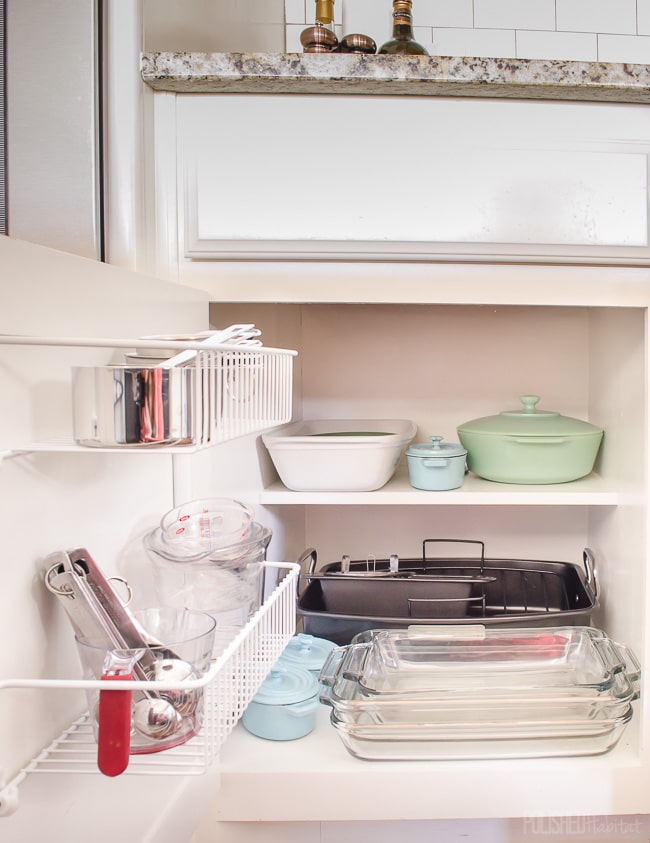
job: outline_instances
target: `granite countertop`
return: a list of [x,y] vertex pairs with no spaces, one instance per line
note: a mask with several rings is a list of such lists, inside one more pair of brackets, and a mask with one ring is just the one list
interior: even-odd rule
[[487,58],[328,54],[150,52],[141,55],[142,80],[154,90],[184,93],[267,93],[450,96],[643,103],[650,102],[650,65],[566,61]]

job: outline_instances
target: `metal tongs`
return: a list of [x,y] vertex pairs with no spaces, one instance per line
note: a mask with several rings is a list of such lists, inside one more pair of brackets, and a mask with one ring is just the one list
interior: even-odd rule
[[[123,603],[111,585],[110,578],[128,585],[121,577],[106,578],[87,550],[79,548],[71,551],[59,551],[46,558],[45,584],[49,591],[59,597],[80,642],[89,641],[106,650],[101,679],[134,679],[148,682],[160,678],[161,671],[179,681],[195,677],[193,667],[145,630]],[[129,691],[114,691],[100,692],[98,759],[100,770],[109,776],[121,773],[128,762],[128,734],[132,726],[148,738],[163,739],[180,729],[185,715],[191,713],[197,702],[195,691],[159,691],[143,687],[133,692],[132,706]],[[122,761],[117,765],[111,753],[105,751],[107,742],[114,746],[116,733],[121,731],[121,744],[127,742],[126,753],[122,753]],[[127,668],[117,666],[126,659],[129,663]]]
[[[46,586],[51,592],[64,599],[63,604],[75,631],[80,637],[96,639],[101,636],[106,639],[107,649],[143,649],[144,653],[139,661],[139,672],[143,673],[155,664],[157,658],[150,648],[154,647],[158,650],[164,645],[152,636],[142,627],[128,610],[87,550],[82,548],[69,551],[60,551],[49,556],[46,561],[50,563],[45,576]],[[170,651],[166,651],[165,657],[178,658]],[[122,578],[111,578],[128,585]]]

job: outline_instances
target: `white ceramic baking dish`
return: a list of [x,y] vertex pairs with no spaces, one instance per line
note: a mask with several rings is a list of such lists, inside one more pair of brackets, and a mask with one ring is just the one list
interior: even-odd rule
[[293,491],[373,491],[385,485],[393,475],[404,452],[415,436],[417,429],[413,421],[389,419],[358,419],[354,420],[317,420],[296,422],[261,436],[283,484]]

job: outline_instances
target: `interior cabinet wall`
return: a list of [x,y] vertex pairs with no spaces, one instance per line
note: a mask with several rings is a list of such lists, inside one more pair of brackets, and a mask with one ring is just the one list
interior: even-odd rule
[[[456,426],[470,419],[517,407],[519,394],[533,393],[543,396],[539,407],[590,420],[607,431],[596,469],[614,485],[642,501],[645,478],[646,373],[645,312],[643,308],[535,307],[323,304],[232,305],[212,304],[212,318],[228,323],[248,311],[271,343],[282,343],[280,314],[299,311],[299,335],[295,334],[300,380],[295,403],[296,418],[410,418],[418,424],[417,442],[435,434],[457,442]],[[284,552],[294,559],[306,546],[316,546],[321,562],[332,561],[345,552],[357,559],[397,552],[403,556],[419,556],[424,538],[464,538],[485,540],[488,555],[580,561],[582,549],[588,546],[594,551],[604,599],[600,622],[642,648],[643,631],[630,617],[644,612],[644,566],[628,552],[643,554],[643,506],[590,508],[586,499],[583,506],[378,506],[304,506],[304,525],[285,537]],[[258,443],[255,458],[264,468],[256,481],[264,488],[275,476],[264,448]],[[274,507],[275,517],[282,521],[281,507]],[[397,472],[406,475],[404,458]]]

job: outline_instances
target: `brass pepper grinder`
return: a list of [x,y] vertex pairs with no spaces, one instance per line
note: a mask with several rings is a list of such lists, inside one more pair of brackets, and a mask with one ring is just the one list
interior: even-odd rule
[[376,53],[377,47],[376,42],[369,36],[357,33],[353,33],[344,36],[340,41],[336,51],[342,53],[371,54]]
[[338,39],[334,32],[334,0],[315,0],[316,8],[315,25],[306,29],[301,34],[300,39],[304,53],[320,53],[331,52],[338,47]]

